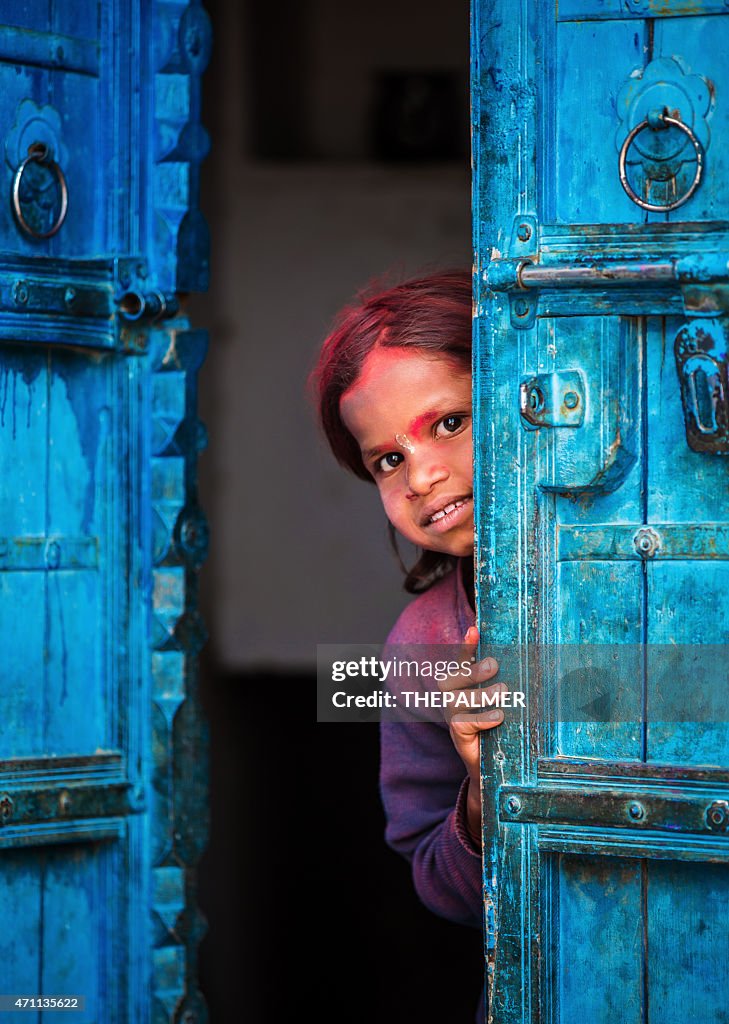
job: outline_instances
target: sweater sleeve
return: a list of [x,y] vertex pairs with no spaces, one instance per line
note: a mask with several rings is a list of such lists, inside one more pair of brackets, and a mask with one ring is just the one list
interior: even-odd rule
[[[381,728],[380,788],[386,816],[385,842],[411,862],[415,888],[421,901],[432,911],[452,921],[480,927],[482,922],[481,899],[481,851],[468,832],[466,815],[467,775],[444,720],[436,714],[432,721],[382,721]],[[382,655],[394,658],[398,654],[431,661],[447,654],[452,659],[472,617],[459,572],[449,574],[405,608],[389,636]],[[391,681],[391,688],[401,696],[404,689],[438,689],[437,683],[427,678],[408,678]]]
[[453,745],[447,728],[432,723],[383,722],[381,726],[381,793],[387,820],[385,836],[388,845],[411,861],[415,888],[421,901],[436,914],[458,923],[481,927],[481,852],[471,838],[466,825],[466,797],[468,782],[463,765]]

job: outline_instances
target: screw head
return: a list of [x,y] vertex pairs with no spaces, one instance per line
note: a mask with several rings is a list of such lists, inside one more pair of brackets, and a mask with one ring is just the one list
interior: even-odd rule
[[661,541],[660,537],[656,531],[650,527],[644,527],[637,531],[633,539],[634,546],[637,552],[643,557],[653,557],[661,546]]
[[729,830],[729,802],[722,800],[717,800],[712,803],[706,812],[706,822],[708,827],[713,831],[725,832]]
[[641,803],[634,801],[629,806],[628,811],[629,815],[632,819],[637,821],[643,819],[645,815],[645,810]]
[[523,224],[518,225],[517,232],[517,236],[520,241],[525,242],[531,238],[532,232],[530,225],[526,223],[521,223]]
[[573,391],[568,391],[564,397],[564,404],[566,408],[570,409],[574,409],[578,406],[579,402],[579,397],[577,393]]
[[529,311],[529,304],[525,299],[521,298],[516,300],[514,304],[514,310],[515,314],[519,317],[524,317],[528,315]]
[[517,796],[512,795],[508,798],[506,803],[507,809],[510,813],[515,814],[520,811],[522,806],[521,801]]

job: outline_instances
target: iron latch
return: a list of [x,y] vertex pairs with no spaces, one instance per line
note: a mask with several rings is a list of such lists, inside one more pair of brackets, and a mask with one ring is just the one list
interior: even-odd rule
[[729,254],[723,251],[704,253],[660,260],[630,259],[619,260],[596,254],[578,262],[540,263],[533,258],[503,259],[492,259],[484,273],[486,284],[493,292],[507,292],[540,288],[590,288],[651,286],[665,287],[724,281],[729,277]]

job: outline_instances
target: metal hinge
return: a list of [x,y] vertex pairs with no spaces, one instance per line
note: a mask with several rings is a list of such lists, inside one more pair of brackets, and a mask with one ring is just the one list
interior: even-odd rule
[[544,786],[529,787],[505,786],[499,790],[498,804],[501,823],[549,825],[558,824],[595,828],[614,827],[682,833],[725,835],[729,838],[729,794],[699,793],[672,787],[670,793],[623,788]]

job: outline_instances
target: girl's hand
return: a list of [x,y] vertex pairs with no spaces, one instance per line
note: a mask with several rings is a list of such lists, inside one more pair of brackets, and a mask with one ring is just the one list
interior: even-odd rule
[[[495,659],[488,657],[479,662],[474,661],[469,675],[455,673],[439,684],[441,691],[450,690],[456,694],[456,700],[448,706],[445,713],[453,743],[465,765],[469,780],[467,807],[469,832],[479,846],[481,841],[480,760],[480,747],[479,736],[481,732],[499,725],[504,719],[503,711],[496,707],[488,707],[484,710],[465,712],[457,704],[457,692],[464,692],[474,704],[478,701],[477,695],[484,694],[491,696],[509,689],[502,681],[481,689],[477,685],[495,677],[499,667]],[[475,657],[479,636],[477,628],[471,626],[465,636],[462,661]]]

